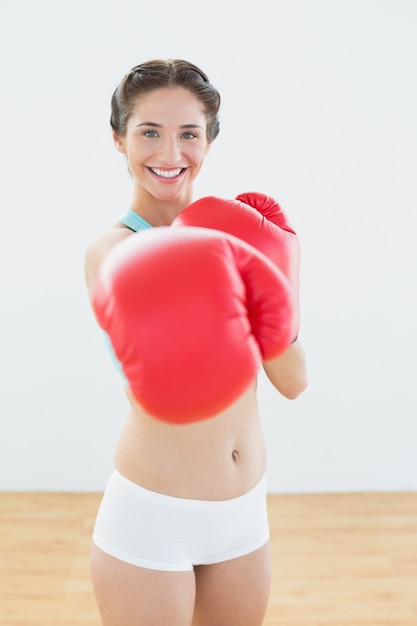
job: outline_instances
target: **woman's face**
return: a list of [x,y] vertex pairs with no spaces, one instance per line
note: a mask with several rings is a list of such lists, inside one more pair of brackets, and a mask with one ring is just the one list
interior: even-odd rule
[[138,98],[135,108],[128,121],[126,135],[122,137],[114,136],[116,147],[127,156],[129,168],[136,183],[153,196],[161,200],[174,200],[188,197],[193,182],[199,173],[210,145],[207,139],[206,130],[207,121],[201,104],[197,97],[187,89],[163,87],[143,95]]

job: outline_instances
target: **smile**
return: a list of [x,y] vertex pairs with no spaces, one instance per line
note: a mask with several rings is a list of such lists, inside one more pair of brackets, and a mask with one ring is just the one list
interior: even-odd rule
[[166,170],[157,168],[150,167],[148,168],[154,175],[167,179],[172,179],[178,177],[181,173],[185,171],[186,168],[178,168]]

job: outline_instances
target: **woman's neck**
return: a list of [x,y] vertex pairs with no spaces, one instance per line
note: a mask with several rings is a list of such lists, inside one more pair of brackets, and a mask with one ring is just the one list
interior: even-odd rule
[[130,208],[153,226],[163,226],[170,225],[181,211],[192,202],[192,195],[191,191],[186,197],[177,198],[174,200],[162,200],[142,191],[142,193],[134,193]]

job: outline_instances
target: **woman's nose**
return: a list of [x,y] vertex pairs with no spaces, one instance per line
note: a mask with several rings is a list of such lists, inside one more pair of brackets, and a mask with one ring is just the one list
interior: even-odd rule
[[161,147],[160,154],[159,156],[164,163],[171,165],[175,164],[179,162],[181,158],[181,152],[180,147],[176,138],[167,138]]

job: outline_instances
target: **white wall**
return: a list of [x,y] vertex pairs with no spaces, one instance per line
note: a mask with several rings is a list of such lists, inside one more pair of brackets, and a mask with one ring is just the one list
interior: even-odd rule
[[308,354],[310,387],[301,398],[292,403],[278,396],[261,376],[260,401],[269,451],[269,488],[272,493],[417,489],[416,319],[417,141],[417,4],[412,0],[268,0],[145,2],[138,0],[0,0],[1,117],[0,262],[2,303],[0,329],[0,490],[101,490],[111,470],[113,447],[128,407],[90,312],[83,283],[83,255],[88,242],[110,224],[130,200],[130,182],[123,159],[112,147],[108,124],[110,95],[123,74],[135,64],[153,57],[184,57],[202,66],[223,94],[222,129],[202,172],[196,195],[230,195],[253,188],[274,195],[288,211],[302,242],[302,341]]

